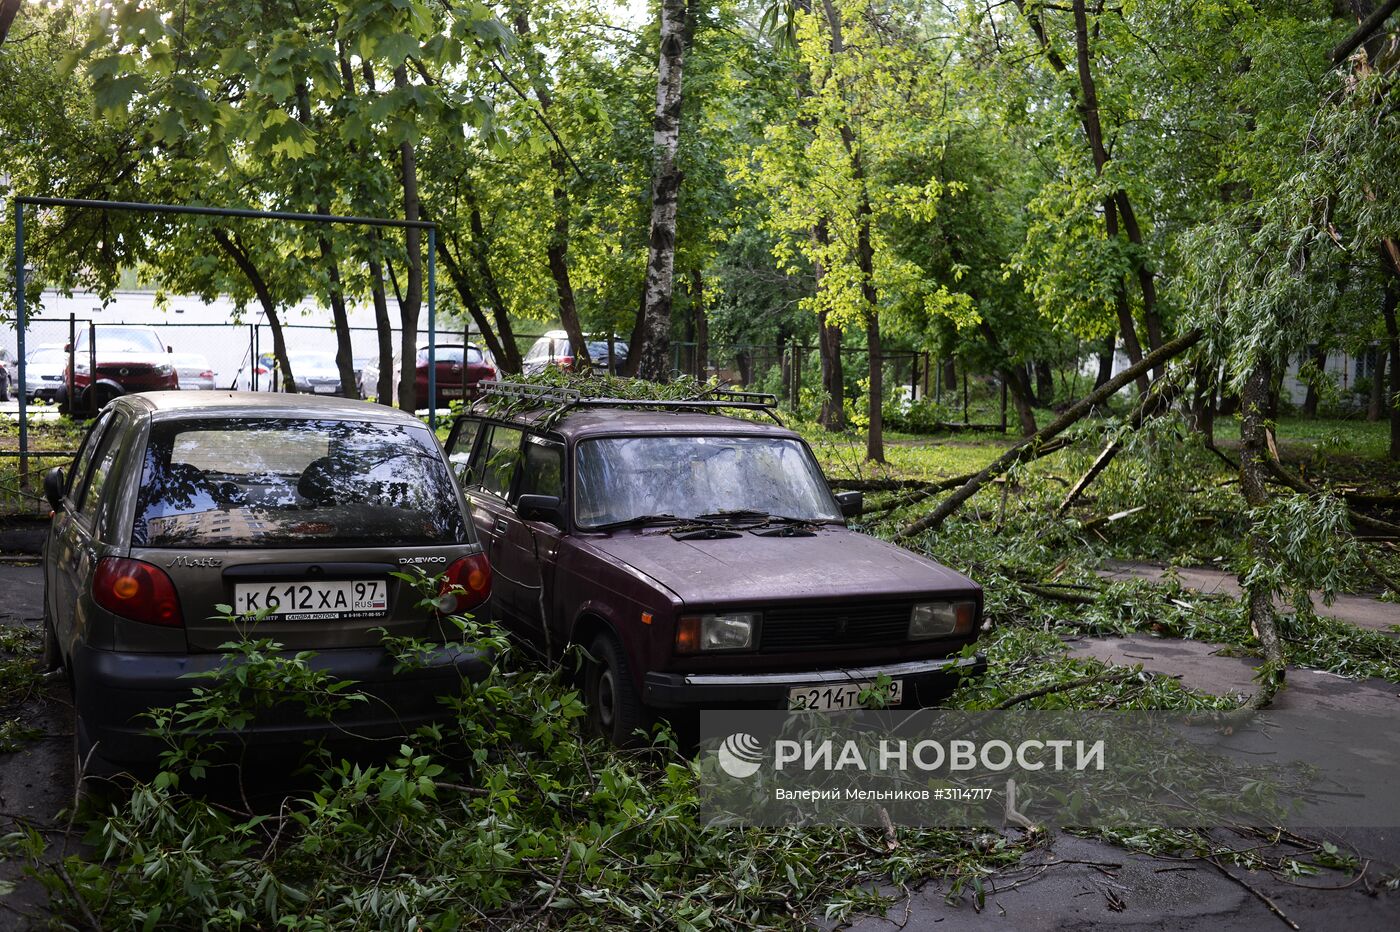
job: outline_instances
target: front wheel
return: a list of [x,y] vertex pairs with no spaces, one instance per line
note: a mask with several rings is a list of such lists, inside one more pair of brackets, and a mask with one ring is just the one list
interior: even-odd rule
[[634,746],[640,743],[637,731],[645,727],[648,717],[635,688],[622,646],[612,634],[602,634],[592,643],[591,652],[594,658],[588,667],[585,685],[585,697],[588,708],[589,723],[594,733],[621,747]]

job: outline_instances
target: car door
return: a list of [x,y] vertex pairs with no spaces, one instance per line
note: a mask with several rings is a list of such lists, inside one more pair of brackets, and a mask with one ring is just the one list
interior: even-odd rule
[[510,577],[505,542],[516,519],[509,501],[510,492],[520,458],[524,432],[521,428],[484,421],[480,425],[463,486],[471,505],[472,519],[493,569],[492,600],[493,613],[499,620],[518,620],[521,597],[515,578]]
[[96,561],[95,525],[101,489],[110,473],[124,425],[124,414],[108,412],[98,418],[85,440],[75,463],[62,506],[55,514],[51,536],[52,558],[45,562],[50,567],[51,619],[60,642],[67,644],[73,639],[73,625],[78,598],[89,580]]
[[522,521],[513,509],[521,494],[538,494],[564,498],[564,447],[562,443],[531,433],[526,433],[514,485],[508,497],[511,511],[499,550],[500,569],[495,578],[509,575],[514,582],[515,603],[513,610],[525,629],[538,646],[547,646],[546,629],[547,606],[552,594],[553,571],[562,530],[542,521]]

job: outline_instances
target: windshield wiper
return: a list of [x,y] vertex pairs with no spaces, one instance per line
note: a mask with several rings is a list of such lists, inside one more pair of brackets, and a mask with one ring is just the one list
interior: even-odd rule
[[732,519],[759,519],[760,523],[754,526],[759,527],[776,524],[809,525],[825,523],[826,519],[817,519],[801,518],[772,514],[758,510],[746,509],[735,509],[703,514],[696,517],[701,520]]
[[588,528],[591,531],[604,531],[632,527],[639,527],[657,523],[672,523],[681,522],[686,520],[669,513],[637,515],[631,518],[614,521]]
[[699,520],[747,519],[766,519],[770,517],[768,513],[762,511],[750,509],[734,509],[700,514],[694,517]]

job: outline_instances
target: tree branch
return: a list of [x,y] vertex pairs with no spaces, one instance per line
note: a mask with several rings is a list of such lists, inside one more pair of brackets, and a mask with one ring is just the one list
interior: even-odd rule
[[1163,345],[1120,373],[1076,403],[1052,423],[1021,442],[980,472],[929,515],[906,526],[896,538],[906,540],[923,532],[940,527],[945,520],[992,479],[1014,465],[1034,457],[1038,448],[1080,420],[1098,406],[1149,369],[1160,366],[1195,345],[1204,336],[1201,328],[1194,328],[1181,336]]
[[1332,50],[1330,57],[1334,65],[1340,64],[1348,58],[1368,39],[1372,36],[1388,18],[1400,8],[1400,0],[1388,0],[1369,16],[1345,39]]

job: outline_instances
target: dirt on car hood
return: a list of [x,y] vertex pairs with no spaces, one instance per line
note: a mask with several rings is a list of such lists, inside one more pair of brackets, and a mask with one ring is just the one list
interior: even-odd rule
[[811,536],[765,536],[745,531],[738,536],[713,539],[678,539],[665,529],[627,530],[588,540],[590,546],[646,575],[677,594],[688,605],[713,605],[738,602],[749,604],[808,599],[867,597],[874,599],[937,593],[974,592],[980,588],[965,576],[900,547],[838,526],[816,527]]

